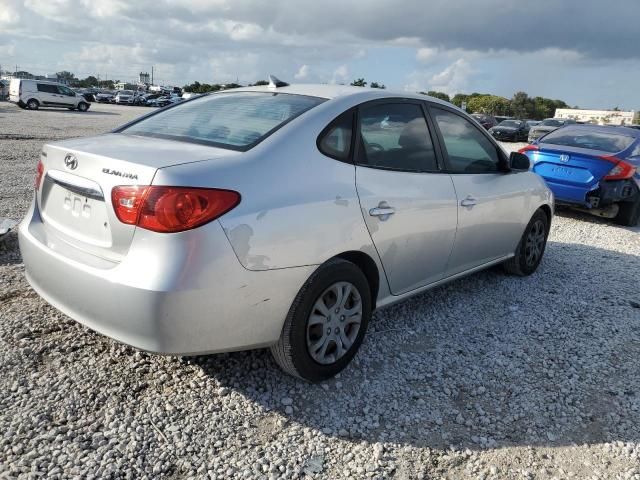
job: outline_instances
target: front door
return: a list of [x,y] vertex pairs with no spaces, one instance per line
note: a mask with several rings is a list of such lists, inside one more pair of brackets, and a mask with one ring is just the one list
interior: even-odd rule
[[362,105],[359,110],[358,149],[356,153],[356,185],[365,222],[380,257],[393,295],[404,293],[443,278],[456,233],[457,215],[457,201],[451,176],[442,172],[440,157],[435,147],[421,102],[398,99],[393,101],[375,102]]
[[472,122],[453,110],[432,106],[430,112],[439,133],[439,138],[446,164],[454,184],[458,201],[458,226],[454,248],[449,264],[448,275],[453,275],[494,260],[514,252],[524,229],[523,214],[527,209],[527,193],[526,176],[515,173],[506,173],[500,165],[507,160],[496,144]]

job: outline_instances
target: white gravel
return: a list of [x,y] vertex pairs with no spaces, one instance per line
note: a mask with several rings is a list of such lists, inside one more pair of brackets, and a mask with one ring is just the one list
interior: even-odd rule
[[[580,214],[562,212],[555,218],[545,259],[536,275],[524,279],[505,276],[497,268],[466,278],[376,313],[365,342],[352,365],[337,378],[320,385],[307,385],[280,372],[265,350],[191,358],[165,357],[139,352],[87,330],[47,305],[27,286],[14,232],[0,248],[0,478],[337,478],[608,479],[640,479],[640,286],[640,229],[626,229]],[[0,217],[20,218],[30,202],[34,169],[42,143],[48,140],[104,132],[147,110],[94,104],[89,114],[54,111],[29,112],[0,102]]]

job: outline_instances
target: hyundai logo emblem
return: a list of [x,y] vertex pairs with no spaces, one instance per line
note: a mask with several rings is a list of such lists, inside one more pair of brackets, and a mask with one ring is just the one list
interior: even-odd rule
[[76,157],[75,156],[71,154],[67,154],[64,159],[64,163],[66,168],[70,170],[74,170],[76,169],[78,165],[78,161]]
[[561,154],[559,158],[559,160],[563,163],[567,163],[569,161],[570,157],[569,155],[565,154]]

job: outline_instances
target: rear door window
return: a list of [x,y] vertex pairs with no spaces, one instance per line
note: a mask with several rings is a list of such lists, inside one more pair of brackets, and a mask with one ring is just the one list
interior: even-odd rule
[[360,165],[386,169],[414,172],[434,172],[439,171],[437,160],[429,129],[421,105],[412,103],[384,103],[364,106],[360,108],[360,145],[358,159]]
[[222,93],[204,96],[178,105],[141,120],[119,131],[125,134],[147,136],[200,143],[242,151],[251,148],[286,123],[310,109],[324,102],[324,98],[278,93],[246,92]]
[[57,86],[52,84],[38,83],[37,86],[37,90],[40,92],[56,94],[58,94],[58,88]]

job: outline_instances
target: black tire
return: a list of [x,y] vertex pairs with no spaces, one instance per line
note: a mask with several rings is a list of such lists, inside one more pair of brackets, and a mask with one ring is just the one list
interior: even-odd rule
[[[528,276],[535,272],[539,265],[543,257],[549,232],[549,220],[545,212],[539,209],[535,212],[527,226],[516,249],[515,256],[504,262],[503,266],[505,271],[510,274],[520,276]],[[534,250],[538,253],[533,254]],[[542,227],[542,233],[539,232]]]
[[82,112],[86,112],[89,108],[89,104],[84,102],[80,102],[77,106],[78,111]]
[[[367,279],[361,270],[353,263],[340,259],[333,259],[318,268],[305,283],[295,298],[286,318],[280,338],[271,348],[271,352],[277,364],[287,373],[311,382],[319,382],[332,377],[344,369],[354,357],[362,342],[371,316],[371,293]],[[352,344],[341,357],[332,363],[322,364],[313,359],[307,346],[308,322],[315,304],[330,288],[338,282],[348,282],[356,289],[361,302],[362,316],[359,329]]]
[[38,110],[39,106],[39,102],[35,99],[31,99],[27,101],[26,107],[30,110]]
[[619,211],[614,220],[616,224],[624,226],[636,226],[640,221],[640,195],[635,201],[631,202],[623,202],[619,203]]

